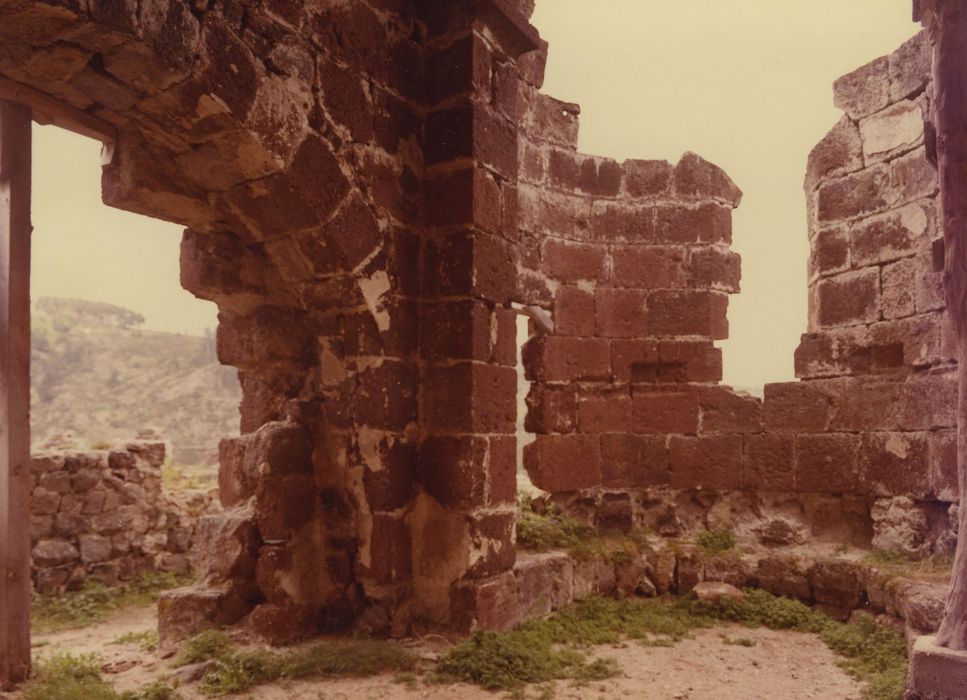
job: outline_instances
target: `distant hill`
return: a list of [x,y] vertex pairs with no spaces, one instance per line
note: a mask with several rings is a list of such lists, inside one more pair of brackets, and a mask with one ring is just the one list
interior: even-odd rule
[[235,369],[217,364],[213,334],[201,337],[143,330],[144,317],[132,311],[105,303],[46,297],[35,301],[32,307],[31,392],[31,414],[32,443],[37,447],[72,432],[77,445],[83,448],[115,439],[129,440],[145,429],[153,429],[171,445],[175,463],[185,464],[212,463],[216,457],[219,438],[237,434],[240,391]]

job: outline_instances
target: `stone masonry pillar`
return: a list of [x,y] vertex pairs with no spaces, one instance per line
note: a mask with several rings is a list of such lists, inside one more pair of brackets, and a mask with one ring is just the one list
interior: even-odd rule
[[945,616],[936,637],[924,637],[917,640],[912,654],[908,698],[936,700],[963,698],[967,684],[967,497],[967,7],[959,0],[925,0],[914,4],[916,17],[929,27],[933,46],[933,120],[936,133],[936,158],[939,177],[945,258],[944,282],[948,309],[959,343],[958,470],[960,496],[960,518],[957,547]]
[[31,144],[31,113],[29,109],[0,99],[0,687],[26,679],[30,665],[30,555],[29,384],[30,328],[29,315]]
[[[426,2],[428,35],[427,84],[428,115],[425,124],[424,237],[423,244],[420,360],[422,364],[420,479],[422,491],[410,516],[413,547],[414,584],[423,616],[460,628],[505,626],[516,621],[516,583],[513,575],[516,478],[516,315],[509,305],[517,296],[517,55],[537,47],[537,37],[514,3],[495,0],[455,2]],[[482,610],[481,599],[515,601],[507,604]]]

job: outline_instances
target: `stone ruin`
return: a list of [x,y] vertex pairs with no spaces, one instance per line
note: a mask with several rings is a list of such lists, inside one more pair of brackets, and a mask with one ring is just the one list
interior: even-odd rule
[[32,482],[30,534],[33,584],[36,591],[47,594],[57,594],[80,587],[89,579],[111,586],[150,572],[164,572],[186,576],[191,570],[190,554],[197,516],[212,510],[209,494],[201,491],[173,495],[162,490],[161,468],[165,460],[165,442],[136,441],[113,449],[82,452],[51,450],[35,453],[31,461]]
[[[808,543],[889,548],[920,556],[953,550],[957,524],[958,329],[961,306],[945,311],[944,295],[960,281],[957,196],[937,191],[959,161],[956,89],[941,66],[958,51],[956,2],[919,0],[914,11],[929,29],[894,52],[837,81],[833,94],[844,116],[812,153],[807,164],[809,321],[794,363],[800,381],[768,385],[763,401],[720,385],[728,295],[739,291],[739,257],[731,251],[731,213],[742,194],[722,170],[691,153],[677,162],[601,159],[576,152],[579,107],[540,94],[547,46],[528,22],[534,0],[11,0],[0,6],[0,98],[29,107],[35,120],[68,125],[106,142],[102,196],[109,205],[183,224],[181,284],[219,307],[218,359],[240,370],[242,436],[221,443],[219,494],[225,512],[204,518],[199,528],[201,573],[197,585],[167,594],[160,604],[162,637],[244,620],[276,642],[328,629],[383,635],[505,627],[586,594],[646,585],[683,592],[708,573],[688,556],[657,553],[636,574],[515,552],[518,313],[536,317],[521,356],[529,380],[525,471],[557,506],[604,529],[649,528],[671,537],[720,523],[780,553]],[[904,615],[914,632],[933,632],[940,623],[943,595],[918,608],[883,590],[854,564],[833,560],[778,566],[769,555],[732,576],[802,597],[841,612],[866,602]],[[967,585],[957,573],[940,642],[954,650],[967,647],[956,631]],[[15,401],[5,420],[27,427]]]

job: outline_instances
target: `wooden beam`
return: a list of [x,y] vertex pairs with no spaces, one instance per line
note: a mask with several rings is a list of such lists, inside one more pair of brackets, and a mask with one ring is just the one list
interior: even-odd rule
[[30,605],[31,595],[29,522],[30,518],[29,384],[30,330],[29,279],[30,275],[31,133],[31,109],[0,99],[0,687],[24,680],[30,669]]
[[103,120],[32,87],[0,76],[0,99],[24,105],[32,111],[33,120],[40,124],[57,126],[111,145],[117,140],[117,130],[113,125]]

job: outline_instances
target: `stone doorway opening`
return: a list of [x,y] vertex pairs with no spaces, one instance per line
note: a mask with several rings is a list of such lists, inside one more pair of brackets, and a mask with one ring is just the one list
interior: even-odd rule
[[238,434],[239,387],[235,369],[218,364],[213,328],[218,324],[213,304],[193,299],[178,284],[178,251],[182,229],[173,225],[104,206],[100,196],[100,143],[60,128],[35,124],[32,131],[31,378],[32,579],[35,593],[53,599],[69,591],[142,582],[185,581],[191,575],[190,551],[198,519],[217,510],[219,441]]

